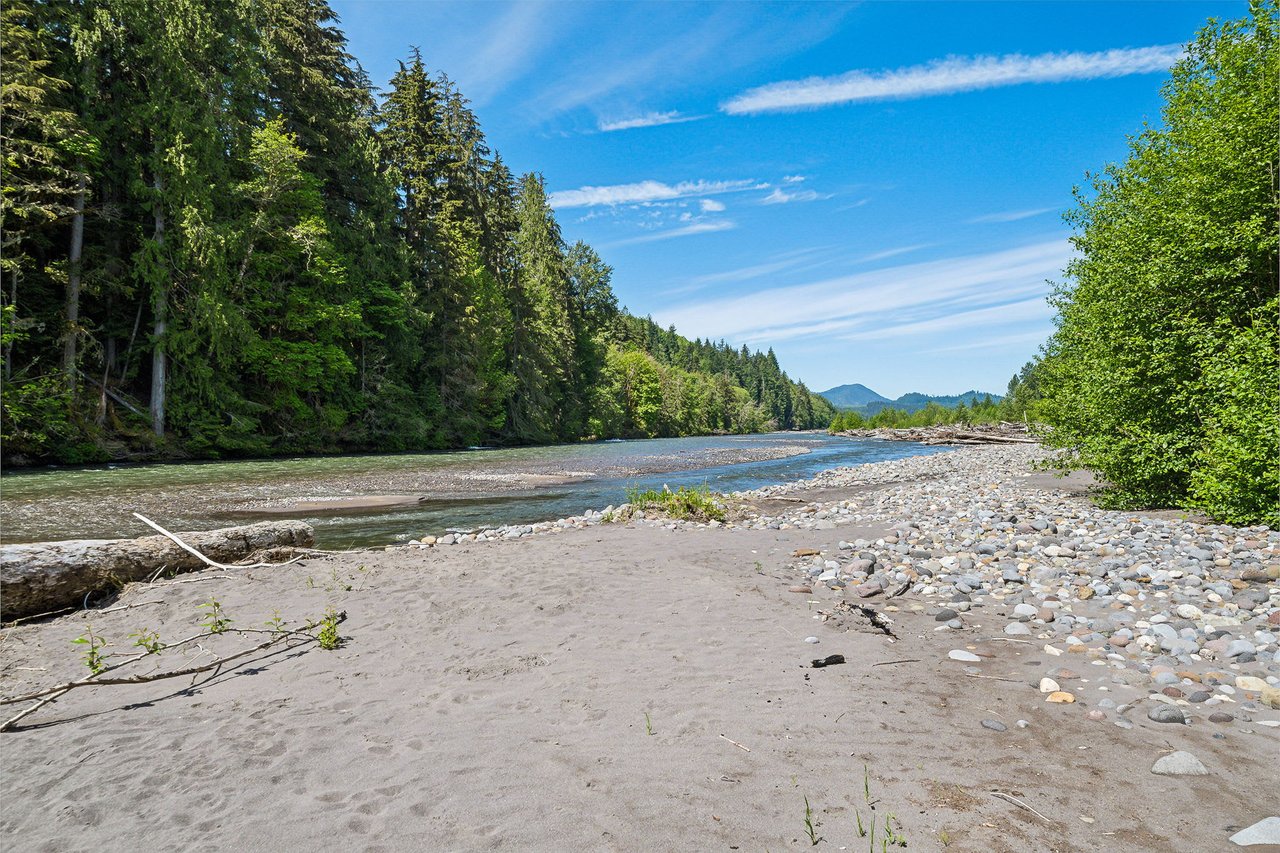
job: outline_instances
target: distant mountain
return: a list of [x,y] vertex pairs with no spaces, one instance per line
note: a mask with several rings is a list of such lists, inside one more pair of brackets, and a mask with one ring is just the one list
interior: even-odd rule
[[879,403],[890,404],[892,401],[861,384],[849,384],[830,389],[819,394],[840,409],[861,408],[873,403]]
[[[962,401],[967,405],[972,405],[975,401],[983,399],[988,393],[974,390],[967,391],[957,395],[927,395],[915,392],[905,394],[895,400],[891,400],[860,384],[851,384],[831,389],[820,394],[839,409],[853,409],[867,415],[872,415],[886,408],[895,408],[911,414],[922,409],[931,401],[947,408],[952,408]],[[1001,395],[990,394],[993,401],[1000,402]]]

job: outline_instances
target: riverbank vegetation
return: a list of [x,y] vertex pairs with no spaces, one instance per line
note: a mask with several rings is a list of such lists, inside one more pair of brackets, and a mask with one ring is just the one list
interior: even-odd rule
[[1042,396],[1034,414],[1048,425],[1043,442],[1060,450],[1063,467],[1094,469],[1111,485],[1102,500],[1113,506],[1179,506],[1201,510],[1224,522],[1280,524],[1280,306],[1277,277],[1278,150],[1280,55],[1276,2],[1255,2],[1248,19],[1208,25],[1191,44],[1164,89],[1162,121],[1131,140],[1128,158],[1093,177],[1089,188],[1077,190],[1078,206],[1071,215],[1078,255],[1051,299],[1058,311],[1057,327],[1036,370]]
[[265,455],[316,451],[436,449],[494,442],[523,443],[826,426],[834,410],[784,373],[773,355],[688,339],[620,310],[610,285],[611,269],[589,245],[564,243],[540,174],[514,175],[488,143],[462,92],[413,50],[380,97],[352,56],[325,0],[230,3],[12,0],[4,7],[2,338],[2,440],[8,460],[80,462],[112,457]]

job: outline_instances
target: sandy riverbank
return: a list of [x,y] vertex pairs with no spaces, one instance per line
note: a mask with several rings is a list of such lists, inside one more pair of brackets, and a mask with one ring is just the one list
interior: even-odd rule
[[[0,675],[6,697],[82,674],[74,639],[90,624],[119,653],[131,652],[129,635],[147,627],[168,640],[196,632],[212,597],[240,627],[259,626],[274,613],[295,624],[333,607],[346,611],[341,649],[276,652],[210,677],[76,691],[24,721],[30,727],[0,735],[4,772],[0,829],[6,850],[303,850],[338,846],[369,850],[607,850],[806,849],[805,796],[822,849],[867,850],[856,825],[889,817],[912,849],[949,851],[1228,850],[1230,833],[1280,811],[1273,773],[1278,730],[1258,724],[1280,716],[1238,692],[1232,722],[1218,725],[1183,700],[1191,724],[1171,725],[1099,706],[1102,684],[1127,702],[1143,701],[1153,658],[1137,645],[1111,647],[1129,666],[1092,652],[1105,644],[1033,619],[1022,636],[1006,631],[1013,595],[995,587],[958,615],[959,629],[938,621],[939,591],[920,582],[896,598],[861,597],[842,575],[860,552],[919,545],[904,526],[932,535],[930,510],[990,487],[998,503],[1093,513],[1078,490],[1011,466],[1009,451],[982,450],[869,466],[860,474],[755,494],[761,516],[739,529],[594,524],[513,540],[332,555],[277,568],[182,577],[194,582],[129,588],[113,613],[88,613],[0,631]],[[1151,765],[1174,749],[1192,752],[1210,771],[1206,776],[1155,776]],[[1076,670],[1060,678],[1077,701],[1049,704],[1036,686],[1053,668]],[[1264,676],[1276,668],[1260,640],[1251,664],[1220,659],[1212,668]],[[892,620],[895,641],[867,625],[847,603],[871,606]],[[1265,568],[1278,552],[1273,533],[1245,531]],[[902,554],[912,572],[946,552],[940,535],[931,554]],[[1050,601],[1080,614],[1106,596]],[[213,653],[253,644],[224,634],[206,647]],[[1259,618],[1264,623],[1280,592],[1265,581]],[[809,661],[844,654],[847,664],[814,670]],[[816,577],[828,560],[841,567],[831,579]],[[978,658],[971,667],[948,657],[955,650]],[[1044,817],[993,795],[1004,792]],[[1204,672],[1206,651],[1186,666]]]

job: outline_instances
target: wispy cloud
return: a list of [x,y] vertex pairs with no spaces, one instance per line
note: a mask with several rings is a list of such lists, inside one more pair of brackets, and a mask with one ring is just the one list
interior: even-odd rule
[[855,70],[842,75],[776,82],[747,90],[723,103],[721,110],[734,115],[807,109],[864,101],[909,99],[1029,83],[1043,83],[1115,77],[1165,71],[1182,57],[1183,49],[1179,44],[1139,48],[1117,49],[1099,52],[1069,52],[1027,56],[1019,54],[1000,56],[952,57],[920,65],[882,71]]
[[1035,217],[1056,210],[1055,206],[1035,209],[1017,210],[993,213],[980,216],[967,220],[968,224],[1006,223]]
[[814,257],[820,253],[819,248],[792,253],[769,262],[720,272],[701,275],[691,279],[691,284],[697,286],[750,280],[795,268],[809,265]]
[[1052,333],[1053,329],[1050,324],[1045,324],[1028,331],[1017,332],[1004,335],[983,335],[956,345],[923,350],[926,353],[937,353],[960,352],[988,349],[1000,349],[1038,343],[1046,341]]
[[483,41],[478,50],[469,57],[460,75],[466,84],[466,90],[475,103],[484,104],[511,82],[529,70],[536,54],[546,43],[544,36],[551,15],[544,0],[530,0],[530,2],[515,2],[507,6],[506,11],[495,19],[492,29],[484,33]]
[[559,209],[585,206],[631,204],[720,194],[768,187],[751,180],[709,181],[703,180],[683,182],[673,185],[651,180],[636,183],[606,186],[585,186],[578,189],[553,192],[550,196],[551,205]]
[[726,209],[726,205],[719,201],[705,198],[700,200],[700,209],[704,212],[721,212]]
[[946,314],[944,316],[904,323],[882,325],[843,336],[844,340],[852,341],[885,339],[921,335],[933,335],[960,330],[968,330],[980,334],[991,326],[1015,324],[1033,320],[1047,320],[1053,313],[1042,295],[1031,298]]
[[717,221],[698,222],[678,228],[655,232],[614,242],[612,246],[619,246],[653,242],[707,233],[711,233],[731,230],[737,227],[735,222],[728,220],[715,220]]
[[753,293],[687,303],[654,313],[661,325],[675,324],[685,335],[738,340],[754,345],[820,334],[855,334],[906,327],[901,334],[921,333],[917,325],[977,309],[992,309],[991,317],[998,317],[1001,305],[1042,300],[1048,289],[1045,279],[1058,276],[1072,254],[1068,242],[1057,239],[1005,251],[897,266],[800,285],[765,289]]
[[598,128],[601,132],[610,132],[688,122],[699,120],[704,116],[685,116],[676,111],[667,112],[652,112],[636,117],[612,121],[600,121]]
[[906,246],[888,249],[877,252],[858,258],[858,263],[869,263],[894,257],[914,252],[931,246],[935,244],[917,244]]
[[812,190],[800,190],[793,192],[788,192],[779,187],[775,187],[770,194],[761,199],[760,203],[765,205],[782,204],[797,202],[808,202],[828,199],[833,196],[826,194],[821,194]]

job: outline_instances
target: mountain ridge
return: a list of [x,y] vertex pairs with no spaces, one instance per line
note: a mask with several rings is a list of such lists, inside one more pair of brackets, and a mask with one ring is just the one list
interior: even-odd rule
[[1002,399],[1001,395],[971,390],[954,395],[929,395],[917,392],[908,392],[895,399],[888,398],[859,383],[854,383],[835,387],[818,393],[839,409],[857,411],[870,415],[887,408],[896,408],[911,414],[922,409],[931,402],[947,408],[952,408],[962,402],[969,406],[989,395],[996,403]]

